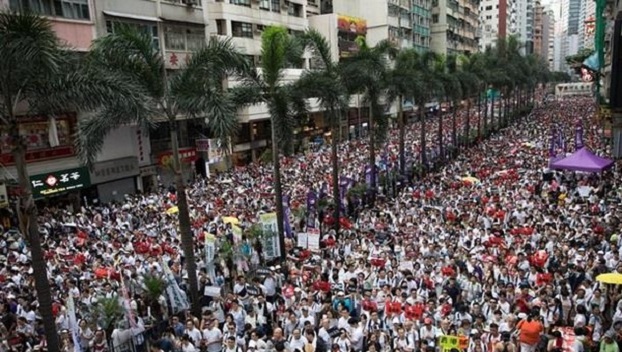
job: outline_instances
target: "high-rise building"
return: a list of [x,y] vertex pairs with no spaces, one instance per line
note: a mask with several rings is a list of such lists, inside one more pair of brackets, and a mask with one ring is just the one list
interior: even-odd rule
[[580,14],[579,19],[579,27],[578,29],[579,41],[578,45],[580,49],[583,48],[594,49],[594,42],[595,20],[595,1],[587,0],[581,0]]
[[579,49],[579,28],[581,4],[581,0],[561,0],[559,3],[559,15],[558,17],[560,22],[557,34],[559,37],[561,47],[560,48],[559,68],[563,71],[569,70],[565,60],[566,57],[577,53]]
[[443,54],[473,53],[478,51],[479,27],[479,9],[477,0],[432,0],[432,20],[431,29],[432,37],[430,45],[432,51]]
[[419,51],[424,52],[430,49],[430,42],[431,34],[430,30],[431,18],[431,0],[412,0],[413,35],[413,47]]
[[546,47],[543,36],[544,36],[544,7],[540,5],[540,0],[535,0],[534,15],[533,38],[533,53],[541,57],[546,57],[545,51]]
[[486,48],[495,46],[498,38],[505,38],[509,31],[513,1],[511,0],[481,0],[479,7],[479,21],[481,33],[481,37],[479,39],[479,46],[480,50],[485,50]]
[[554,71],[554,60],[555,28],[555,21],[553,13],[545,7],[543,8],[542,21],[542,50],[541,55],[548,63],[549,69]]

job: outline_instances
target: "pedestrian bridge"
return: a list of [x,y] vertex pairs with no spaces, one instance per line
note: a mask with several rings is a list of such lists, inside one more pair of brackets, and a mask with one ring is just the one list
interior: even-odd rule
[[593,94],[593,82],[578,82],[574,83],[567,83],[557,84],[555,88],[555,94],[557,98],[580,95],[588,96]]

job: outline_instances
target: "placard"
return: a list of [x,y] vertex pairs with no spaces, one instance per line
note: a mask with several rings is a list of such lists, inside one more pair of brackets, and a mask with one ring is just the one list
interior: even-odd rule
[[319,251],[320,249],[320,233],[318,229],[308,229],[307,238],[307,248],[310,250],[315,251]]
[[277,218],[276,213],[271,213],[261,214],[259,217],[262,229],[265,235],[262,240],[262,245],[264,257],[266,259],[271,259],[275,258],[280,257],[281,253],[278,237],[278,233]]
[[214,297],[220,297],[221,295],[221,287],[219,286],[206,286],[204,289],[204,294],[205,296]]

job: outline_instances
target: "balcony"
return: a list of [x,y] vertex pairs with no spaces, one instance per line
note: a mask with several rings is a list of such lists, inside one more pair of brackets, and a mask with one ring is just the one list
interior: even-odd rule
[[229,19],[236,21],[258,24],[263,26],[278,25],[282,25],[290,29],[298,31],[304,31],[309,25],[304,13],[299,14],[303,17],[292,15],[288,15],[289,6],[283,4],[281,8],[282,12],[277,12],[262,10],[252,1],[252,7],[239,6],[223,2],[209,2],[207,7],[210,18],[217,19]]

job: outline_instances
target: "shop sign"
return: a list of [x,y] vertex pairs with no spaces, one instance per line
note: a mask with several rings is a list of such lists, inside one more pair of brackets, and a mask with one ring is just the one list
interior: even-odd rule
[[342,32],[346,32],[353,33],[360,35],[365,35],[367,32],[367,23],[365,19],[342,15],[338,15],[337,19],[338,23],[338,30]]
[[92,183],[97,184],[130,177],[133,177],[139,174],[139,166],[137,157],[128,157],[95,163],[90,174]]
[[156,166],[144,166],[146,167],[141,167],[139,171],[140,171],[140,175],[141,177],[145,177],[150,176],[157,175],[157,171]]
[[209,151],[210,141],[209,139],[197,139],[195,142],[197,151],[200,152],[207,152]]
[[40,198],[54,195],[74,190],[78,190],[90,186],[91,184],[89,172],[86,167],[80,167],[31,176],[30,179],[34,198]]
[[[182,163],[189,163],[193,162],[197,160],[197,152],[196,148],[188,147],[190,148],[179,148],[179,158]],[[172,165],[173,161],[172,156],[173,158],[173,152],[168,150],[167,152],[161,153],[158,158],[158,164],[163,166],[168,165]]]

